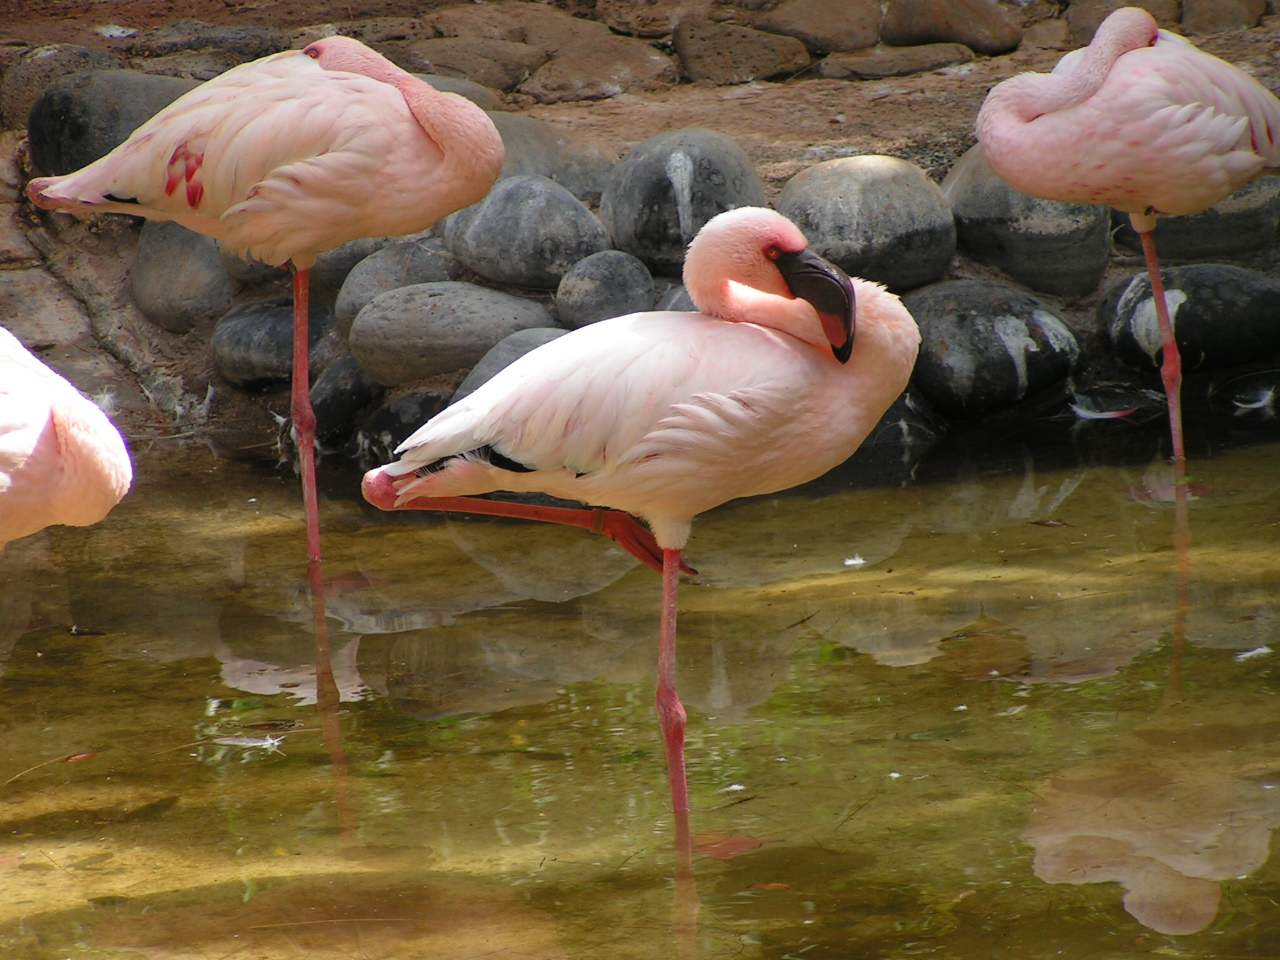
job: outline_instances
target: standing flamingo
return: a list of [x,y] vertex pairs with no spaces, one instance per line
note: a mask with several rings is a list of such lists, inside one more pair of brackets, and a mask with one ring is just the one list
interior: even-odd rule
[[11,333],[0,326],[0,551],[11,541],[56,524],[83,526],[98,522],[125,496],[132,479],[132,468],[123,438],[103,412],[66,380],[29,353]]
[[483,198],[500,172],[504,154],[501,138],[484,111],[461,96],[439,92],[354,39],[330,36],[299,50],[276,54],[233,69],[187,93],[145,123],[111,153],[71,175],[32,180],[27,193],[39,207],[80,212],[112,212],[173,221],[219,240],[241,255],[288,267],[293,274],[294,317],[292,417],[300,459],[311,561],[320,560],[318,505],[314,474],[314,416],[308,394],[308,276],[319,254],[357,238],[414,233]]
[[1065,202],[1108,205],[1127,213],[1141,240],[1150,277],[1163,346],[1162,375],[1167,398],[1176,470],[1186,471],[1180,399],[1181,362],[1167,306],[1152,234],[1158,214],[1187,215],[1208,209],[1269,168],[1280,167],[1280,101],[1244,71],[1196,48],[1185,39],[1160,29],[1148,11],[1131,7],[1115,11],[1101,24],[1088,48],[1064,55],[1051,74],[1023,73],[992,88],[977,117],[976,134],[991,168],[1013,188],[1025,194]]
[[[850,457],[907,383],[920,342],[917,326],[898,298],[876,284],[849,278],[838,268],[807,250],[807,239],[789,220],[766,208],[739,208],[711,219],[690,244],[684,268],[685,284],[700,313],[647,312],[606,320],[578,329],[525,355],[470,395],[429,421],[396,449],[401,458],[364,476],[364,496],[382,509],[430,509],[518,516],[582,526],[604,532],[664,576],[656,708],[663,732],[675,811],[689,810],[683,751],[685,712],[675,691],[676,588],[693,516],[734,498],[772,492],[811,480]],[[472,499],[470,495],[499,491],[538,491],[613,509],[573,510]],[[645,519],[651,535],[628,514]]]

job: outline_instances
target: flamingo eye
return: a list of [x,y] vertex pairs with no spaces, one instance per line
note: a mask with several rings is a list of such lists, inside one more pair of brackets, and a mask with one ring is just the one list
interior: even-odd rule
[[313,46],[307,48],[303,51],[306,56],[314,60],[318,60],[320,56],[320,51],[317,47]]
[[768,259],[776,261],[782,254],[781,249],[776,244],[768,247],[765,251],[765,255]]

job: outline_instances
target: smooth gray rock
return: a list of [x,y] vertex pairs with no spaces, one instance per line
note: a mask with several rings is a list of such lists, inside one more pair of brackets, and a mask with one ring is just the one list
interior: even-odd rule
[[429,387],[409,390],[389,398],[374,412],[358,434],[358,444],[366,462],[381,464],[395,459],[394,450],[423,424],[446,407],[451,392],[441,388]]
[[604,187],[618,159],[615,154],[596,144],[590,143],[573,143],[564,148],[551,171],[550,177],[563,186],[578,199],[587,204],[599,204]]
[[360,368],[354,357],[347,353],[333,361],[316,380],[310,391],[310,397],[316,420],[316,437],[321,441],[332,442],[349,436],[353,431],[358,414],[372,402],[380,391],[379,385]]
[[354,240],[321,254],[311,270],[310,285],[312,296],[329,302],[333,302],[351,270],[367,257],[400,238],[396,237],[366,237]]
[[[1280,350],[1280,282],[1255,271],[1219,264],[1198,264],[1161,271],[1184,372],[1208,370],[1265,359]],[[1120,359],[1133,366],[1149,369],[1158,368],[1164,354],[1148,274],[1144,271],[1114,285],[1098,308],[1098,317],[1106,327]]]
[[491,281],[549,290],[557,286],[565,272],[580,259],[613,246],[606,228],[587,208],[563,187],[548,178],[537,176],[518,176],[499,180],[484,200],[449,217],[445,223],[445,242],[449,250],[468,268]]
[[244,258],[224,245],[221,241],[216,241],[218,253],[229,275],[234,279],[244,283],[252,284],[265,283],[289,278],[289,270],[283,266],[274,266],[253,258]]
[[418,77],[438,91],[457,94],[465,97],[486,111],[500,111],[504,108],[501,96],[491,88],[465,78],[444,76],[436,74],[417,74]]
[[921,328],[922,344],[911,384],[947,419],[975,419],[1005,410],[1067,378],[1081,356],[1075,336],[1060,318],[1034,297],[999,285],[980,281],[964,280],[938,283],[905,297],[903,301]]
[[[214,329],[211,344],[215,366],[225,379],[242,386],[253,387],[269,382],[290,380],[292,374],[293,306],[291,297],[279,297],[242,304],[227,312]],[[321,349],[322,344],[333,331],[333,312],[322,304],[311,303],[309,312],[308,333],[310,372],[314,376],[334,360],[332,349]]]
[[576,263],[562,278],[556,293],[556,304],[561,322],[567,327],[578,328],[596,321],[652,309],[655,295],[653,279],[643,262],[620,250],[607,250],[592,255]]
[[410,285],[377,296],[358,313],[350,329],[348,343],[360,366],[379,383],[390,386],[474,366],[488,350],[505,337],[521,329],[555,326],[548,311],[538,303],[459,281]]
[[659,299],[655,309],[662,311],[691,312],[698,312],[684,284],[675,284]]
[[745,153],[735,141],[722,133],[698,127],[656,135],[633,148],[613,169],[601,197],[600,218],[611,231],[617,247],[641,259],[652,271],[669,276],[679,274],[687,245],[706,222],[719,213],[742,206],[765,206],[763,184]]
[[200,20],[187,18],[173,21],[144,33],[131,44],[129,50],[134,56],[162,57],[182,52],[212,49],[232,54],[242,63],[257,59],[289,48],[290,38],[284,31],[271,28],[246,25],[212,25]]
[[452,405],[473,392],[503,369],[527,353],[566,334],[566,330],[548,327],[521,330],[506,337],[488,351],[475,366],[459,386],[448,403]]
[[232,301],[230,279],[212,239],[196,233],[173,221],[147,221],[142,227],[131,277],[131,286],[134,299],[142,313],[157,326],[176,333],[185,333],[201,322],[225,312]]
[[809,238],[813,250],[843,268],[848,274],[879,282],[897,291],[909,290],[940,278],[948,268],[956,248],[955,222],[941,191],[918,166],[908,161],[884,156],[856,156],[822,162],[795,175],[786,185],[776,201],[778,211],[793,221]]
[[[1210,260],[1220,258],[1250,257],[1275,244],[1280,213],[1280,177],[1266,176],[1250,182],[1210,209],[1194,215],[1158,217],[1154,236],[1160,259]],[[1115,212],[1113,218],[1117,242],[1135,250],[1141,250],[1141,240],[1131,226],[1129,215]]]
[[[109,70],[121,66],[119,59],[108,53],[73,44],[49,44],[28,49],[17,54],[0,77],[0,119],[5,129],[20,129],[26,125],[34,104],[55,81],[70,74],[94,70]],[[42,168],[47,173],[55,172]]]
[[1104,206],[1063,203],[1024,195],[1012,189],[993,172],[983,156],[981,145],[975,145],[958,161],[942,183],[942,191],[954,214],[958,243],[965,252],[978,261],[997,267],[1014,279],[1038,291],[1065,297],[1081,297],[1093,291],[1101,280],[1110,255],[1110,210]]
[[535,175],[550,177],[562,153],[571,145],[572,141],[568,136],[548,123],[526,115],[501,112],[490,112],[489,117],[496,127],[503,142],[505,153],[504,162],[500,178],[524,175]]
[[338,331],[345,340],[356,314],[377,296],[391,290],[416,284],[457,280],[463,273],[463,266],[443,245],[438,238],[425,238],[391,243],[361,260],[346,277],[338,294],[334,309]]
[[72,172],[104,156],[121,143],[139,126],[171,102],[199,85],[196,81],[117,70],[95,70],[65,77],[50,85],[32,107],[28,129],[33,160],[40,169],[49,175],[58,176]]

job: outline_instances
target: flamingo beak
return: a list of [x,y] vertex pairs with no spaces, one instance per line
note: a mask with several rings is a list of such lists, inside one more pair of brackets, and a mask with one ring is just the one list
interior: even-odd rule
[[838,361],[844,364],[850,358],[856,325],[856,299],[851,280],[843,270],[820,256],[806,249],[797,253],[783,253],[775,262],[792,294],[811,303],[818,315],[825,334]]

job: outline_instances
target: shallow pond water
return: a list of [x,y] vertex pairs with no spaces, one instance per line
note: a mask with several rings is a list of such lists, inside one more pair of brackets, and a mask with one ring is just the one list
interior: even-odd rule
[[323,462],[328,648],[318,671],[297,483],[289,474],[220,460],[200,448],[136,449],[139,481],[130,497],[98,527],[52,530],[9,547],[0,564],[0,957],[709,958],[1280,956],[1280,866],[1268,859],[1271,830],[1280,823],[1280,701],[1277,697],[1280,445],[1208,446],[1193,464],[1191,576],[1180,616],[1168,471],[1151,443],[1105,445],[1106,455],[973,439],[915,460],[840,471],[796,493],[730,504],[699,519],[687,556],[701,574],[681,587],[679,688],[690,713],[688,752],[695,854],[691,877],[679,869],[653,694],[659,579],[605,540],[581,531],[503,521],[380,515],[353,499],[355,475]]

